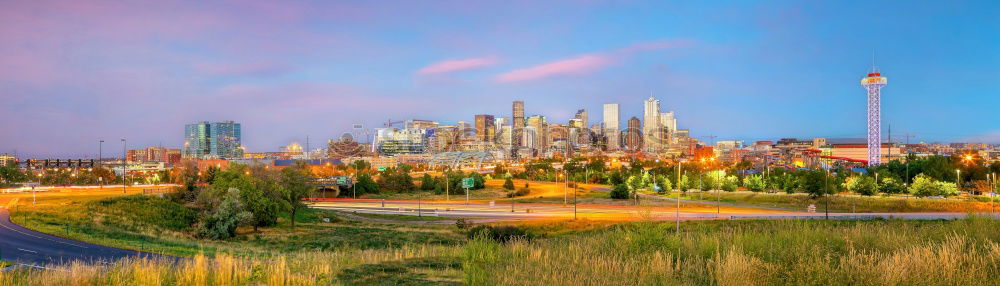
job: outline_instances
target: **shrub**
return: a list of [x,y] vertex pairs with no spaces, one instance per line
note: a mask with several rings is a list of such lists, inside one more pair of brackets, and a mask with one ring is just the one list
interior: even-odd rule
[[504,184],[503,183],[503,188],[507,190],[514,190],[515,188],[514,184],[511,178],[507,177],[509,178],[506,178]]
[[613,190],[610,192],[609,197],[612,199],[628,199],[629,194],[628,187],[624,184],[619,184],[614,186]]
[[762,176],[758,175],[749,175],[743,178],[743,182],[744,186],[749,190],[753,192],[760,192],[766,190],[766,184]]
[[458,229],[465,229],[472,225],[471,222],[470,222],[464,218],[460,218],[455,221],[455,224]]
[[848,178],[844,185],[845,188],[850,191],[861,195],[870,196],[874,195],[876,192],[876,184],[874,178],[867,176],[861,176],[857,177]]
[[722,190],[726,191],[727,192],[734,192],[736,191],[738,186],[737,185],[738,178],[734,176],[727,176],[723,178],[722,187],[721,185]]
[[506,243],[516,239],[525,240],[530,240],[533,238],[531,234],[519,227],[515,226],[502,226],[478,225],[470,229],[467,236],[471,239],[479,238],[483,238],[502,243]]
[[530,190],[526,188],[523,188],[516,191],[510,192],[506,195],[509,199],[510,198],[521,196],[525,196],[529,194],[530,192]]
[[923,174],[920,174],[915,178],[913,183],[909,189],[910,193],[917,197],[940,196],[945,196],[956,195],[959,193],[955,184],[937,181]]

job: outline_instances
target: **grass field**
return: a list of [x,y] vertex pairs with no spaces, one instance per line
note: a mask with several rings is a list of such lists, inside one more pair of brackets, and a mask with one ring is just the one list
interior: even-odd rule
[[[169,200],[153,196],[134,195],[130,196],[78,196],[62,198],[52,197],[39,200],[37,205],[32,206],[29,201],[21,201],[12,211],[12,220],[16,223],[30,229],[76,240],[120,248],[186,257],[193,257],[200,254],[212,257],[223,253],[239,257],[271,256],[303,251],[343,249],[374,249],[399,248],[408,245],[460,245],[465,239],[463,235],[446,226],[406,226],[372,223],[343,219],[331,211],[308,209],[297,214],[295,230],[290,228],[287,216],[280,218],[277,226],[262,229],[254,233],[250,228],[240,229],[238,237],[222,241],[207,240],[194,238],[187,229],[195,220],[195,212]],[[325,217],[331,222],[323,222]]]
[[1000,221],[978,218],[953,222],[879,221],[851,222],[789,221],[727,222],[685,222],[680,236],[673,235],[673,225],[647,222],[616,226],[601,230],[541,240],[522,241],[506,244],[480,239],[470,241],[463,254],[465,281],[471,285],[825,285],[994,285],[1000,282]]
[[[830,211],[837,212],[982,212],[987,213],[991,211],[991,205],[988,200],[966,199],[935,199],[895,196],[891,197],[847,195],[840,194],[829,197]],[[776,193],[731,192],[703,192],[700,197],[698,191],[692,191],[681,197],[685,200],[715,202],[719,195],[722,203],[749,206],[779,208],[803,211],[811,204],[815,204],[819,212],[825,210],[826,204],[826,198],[811,199],[808,194],[798,193],[794,194]],[[994,210],[1000,213],[1000,200],[994,206]],[[657,196],[676,198],[677,193]]]
[[[768,285],[1000,285],[1000,220],[976,217],[955,221],[693,221],[682,224],[681,235],[674,235],[673,223],[638,222],[628,223],[583,220],[522,222],[515,225],[530,234],[532,239],[502,243],[480,238],[468,240],[464,231],[452,225],[417,225],[385,224],[339,216],[333,212],[309,209],[296,218],[301,224],[293,231],[282,217],[278,225],[255,232],[242,228],[238,237],[223,241],[200,240],[189,236],[186,228],[196,215],[176,203],[154,196],[109,196],[42,198],[35,207],[28,201],[20,201],[13,214],[14,221],[32,229],[88,242],[189,257],[178,264],[164,260],[124,260],[111,265],[71,264],[48,269],[20,268],[0,274],[0,285],[312,285],[317,284],[380,285]],[[356,214],[373,219],[411,222],[414,217]],[[748,201],[760,201],[761,194],[749,194]]]

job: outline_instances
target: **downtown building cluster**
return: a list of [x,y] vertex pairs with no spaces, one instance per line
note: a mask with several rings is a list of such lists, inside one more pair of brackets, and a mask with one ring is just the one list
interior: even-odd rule
[[553,122],[543,115],[527,115],[524,101],[513,101],[510,116],[498,116],[491,114],[475,114],[471,122],[460,121],[453,125],[445,125],[429,120],[404,120],[401,127],[390,126],[395,122],[390,122],[375,131],[372,138],[370,154],[380,156],[418,157],[447,152],[490,152],[495,159],[509,160],[571,156],[575,154],[639,154],[656,157],[677,157],[692,154],[698,142],[690,138],[688,130],[678,129],[674,111],[662,112],[659,100],[651,97],[643,102],[644,110],[641,120],[633,116],[623,127],[620,105],[616,103],[604,104],[599,122],[592,123],[589,110],[580,109],[566,122]]

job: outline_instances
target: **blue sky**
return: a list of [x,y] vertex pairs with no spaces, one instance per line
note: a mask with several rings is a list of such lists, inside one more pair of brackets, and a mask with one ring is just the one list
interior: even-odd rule
[[130,148],[157,145],[179,147],[185,122],[233,120],[243,123],[244,143],[250,151],[271,151],[309,135],[314,142],[336,137],[357,122],[375,128],[388,119],[424,118],[450,124],[484,113],[510,117],[510,101],[526,100],[526,113],[546,115],[551,123],[565,123],[578,108],[590,110],[591,124],[598,124],[603,103],[621,103],[623,122],[632,116],[641,117],[642,101],[651,93],[677,114],[679,125],[698,136],[751,140],[787,137],[863,137],[865,130],[865,93],[858,83],[870,67],[873,55],[890,84],[883,90],[883,126],[892,125],[894,134],[914,133],[920,141],[975,141],[1000,143],[1000,46],[1000,5],[993,1],[510,1],[471,3],[467,1],[404,2],[270,1],[162,1],[138,3],[123,1],[14,1],[0,11],[0,125],[0,151],[46,157],[93,157],[99,139],[129,138]]

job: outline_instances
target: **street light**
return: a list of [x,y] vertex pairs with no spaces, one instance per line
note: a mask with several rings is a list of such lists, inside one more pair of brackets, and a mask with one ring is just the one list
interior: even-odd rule
[[127,154],[126,149],[127,143],[126,139],[122,138],[121,141],[123,145],[123,149],[122,166],[123,173],[122,177],[123,181],[123,194],[126,193],[127,181]]
[[681,178],[681,173],[680,173],[682,165],[684,161],[678,159],[677,170],[677,181],[676,185],[678,189],[678,196],[676,200],[675,221],[676,228],[675,233],[679,236],[679,222],[680,224],[679,214],[681,194],[681,184],[680,186]]
[[961,184],[960,179],[961,181],[961,174],[960,176],[961,171],[960,169],[956,169],[956,175],[957,173],[956,179],[956,183],[958,191],[961,192]]

